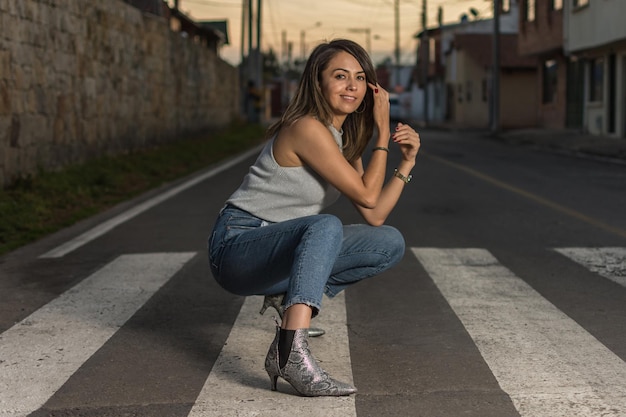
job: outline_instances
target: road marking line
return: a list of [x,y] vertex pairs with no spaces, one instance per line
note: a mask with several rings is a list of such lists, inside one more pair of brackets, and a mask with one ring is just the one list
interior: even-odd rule
[[413,252],[429,274],[468,331],[503,390],[508,393],[521,416],[526,417],[625,416],[626,411],[626,363],[528,285],[499,263],[488,251],[481,249],[456,249],[412,248]]
[[467,173],[482,180],[498,187],[512,192],[540,204],[550,208],[556,211],[606,231],[622,237],[626,237],[626,230],[608,224],[577,211],[561,205],[520,188],[511,185],[471,168],[447,160],[427,153],[425,156],[444,164]]
[[584,266],[591,271],[611,280],[620,285],[626,287],[626,248],[620,247],[605,247],[603,248],[555,248],[556,251],[578,263]]
[[193,178],[184,183],[131,208],[124,212],[96,226],[82,234],[39,256],[39,258],[57,258],[62,257],[78,248],[103,235],[121,224],[168,199],[193,186],[235,165],[257,153],[263,145],[260,145],[250,150],[215,168]]
[[[314,417],[356,417],[355,401],[354,396],[340,397],[322,397],[314,398],[300,397],[288,383],[279,378],[278,392],[270,391],[270,380],[264,368],[264,363],[267,350],[275,335],[274,321],[270,318],[274,310],[269,310],[263,317],[259,313],[263,298],[259,296],[247,297],[222,351],[211,372],[189,415],[193,417],[250,416],[270,415],[274,417],[291,417],[299,415]],[[310,339],[311,350],[327,372],[336,379],[348,382],[353,380],[349,352],[344,293],[340,294],[331,300],[326,298],[319,318],[314,319],[313,326],[320,327],[326,330],[326,335]]]
[[44,404],[139,308],[187,262],[197,253],[154,253],[148,254],[122,255],[0,335],[0,415],[24,416],[34,411]]

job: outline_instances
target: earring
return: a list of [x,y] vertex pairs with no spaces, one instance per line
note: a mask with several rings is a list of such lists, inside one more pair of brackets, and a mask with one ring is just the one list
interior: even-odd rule
[[359,108],[362,106],[360,105],[358,109],[357,107],[357,110],[355,110],[355,113],[360,114],[364,112],[366,108],[366,103],[365,99],[364,99],[361,104],[364,106],[363,107],[359,112]]

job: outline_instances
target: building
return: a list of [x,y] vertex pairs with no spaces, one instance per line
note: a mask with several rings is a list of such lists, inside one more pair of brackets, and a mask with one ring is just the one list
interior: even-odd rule
[[[493,117],[492,110],[493,46],[494,19],[481,19],[471,20],[464,18],[460,23],[444,25],[418,33],[420,39],[417,68],[420,89],[424,91],[423,98],[428,110],[427,119],[429,123],[447,122],[466,127],[489,128]],[[514,128],[535,126],[537,117],[535,108],[536,94],[536,59],[532,57],[520,57],[517,52],[518,14],[519,10],[517,1],[503,2],[499,24],[500,42],[499,55],[500,59],[499,124],[502,128]]]
[[[626,26],[623,21],[626,14],[626,0],[605,0],[601,1],[581,0],[568,0],[563,3],[563,44],[564,54],[570,57],[570,61],[580,61],[582,68],[581,74],[582,118],[582,128],[592,134],[599,134],[622,138],[626,138]],[[569,95],[571,87],[567,85]]]
[[227,21],[223,20],[217,21],[207,21],[197,22],[184,14],[177,7],[171,8],[162,0],[122,0],[145,13],[148,13],[168,19],[170,28],[175,32],[180,32],[182,36],[190,38],[194,42],[205,45],[211,50],[218,54],[222,46],[229,44]]
[[537,126],[543,128],[553,128],[557,129],[582,127],[583,92],[582,85],[583,80],[581,62],[574,57],[565,57],[563,49],[563,5],[562,0],[541,1],[533,0],[520,0],[518,44],[518,53],[523,56],[536,58],[537,66],[536,102],[535,106],[537,113]]
[[[446,78],[448,94],[448,120],[459,126],[478,128],[490,127],[492,119],[492,105],[493,43],[493,34],[483,34],[463,33],[455,35],[453,49],[456,65],[446,65]],[[522,57],[517,54],[517,34],[500,34],[499,97],[499,128],[512,129],[534,127],[537,121],[535,106],[536,100],[535,86],[537,82],[536,64],[534,59]]]

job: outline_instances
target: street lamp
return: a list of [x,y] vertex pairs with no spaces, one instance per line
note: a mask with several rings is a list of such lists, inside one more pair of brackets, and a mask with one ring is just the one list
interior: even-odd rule
[[366,37],[366,50],[370,56],[371,54],[371,29],[369,28],[350,28],[349,27],[348,32],[355,33],[365,33]]
[[319,21],[315,23],[315,25],[306,29],[301,30],[300,34],[301,52],[301,57],[303,61],[306,59],[306,52],[305,35],[306,31],[311,30],[315,28],[319,27],[323,24]]

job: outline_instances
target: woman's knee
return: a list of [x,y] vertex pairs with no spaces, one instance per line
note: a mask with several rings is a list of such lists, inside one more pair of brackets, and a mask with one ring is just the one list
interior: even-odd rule
[[320,214],[315,216],[316,218],[316,222],[321,225],[330,229],[342,231],[343,227],[341,220],[337,217],[333,215],[329,214]]
[[334,215],[326,214],[315,215],[315,220],[310,227],[314,232],[318,233],[326,238],[336,240],[340,243],[343,238],[343,225],[340,219]]
[[405,251],[406,244],[403,236],[399,230],[394,227],[386,225],[378,227],[381,229],[382,237],[385,245],[390,252],[391,262],[393,264],[397,263],[403,258]]

